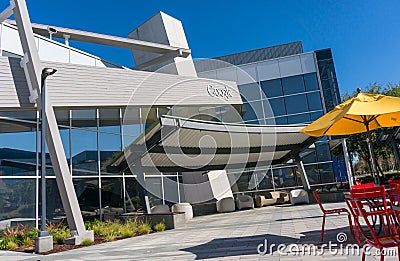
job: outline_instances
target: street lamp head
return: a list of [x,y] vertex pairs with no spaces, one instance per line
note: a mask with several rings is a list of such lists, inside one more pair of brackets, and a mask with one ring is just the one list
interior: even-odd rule
[[44,68],[42,71],[42,75],[45,77],[52,75],[57,72],[57,70],[53,68]]

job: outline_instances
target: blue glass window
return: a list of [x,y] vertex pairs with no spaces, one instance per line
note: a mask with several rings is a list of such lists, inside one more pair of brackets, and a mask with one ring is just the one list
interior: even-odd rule
[[308,112],[308,107],[307,98],[305,94],[301,94],[299,95],[295,95],[286,97],[285,100],[287,114],[293,114],[305,112]]
[[263,81],[260,83],[262,91],[263,91],[265,96],[269,98],[280,96],[284,95],[283,94],[281,79],[275,79],[273,80]]
[[301,93],[305,91],[305,87],[303,77],[302,75],[298,75],[296,76],[289,77],[285,78],[282,78],[283,91],[285,95],[295,94],[297,93]]
[[320,93],[318,92],[314,92],[310,93],[307,93],[307,98],[310,112],[311,111],[315,111],[324,109],[323,108]]
[[307,74],[303,75],[306,89],[306,91],[312,91],[319,90],[318,82],[316,73],[309,73],[311,74]]
[[267,115],[268,117],[271,116],[275,117],[282,116],[287,114],[286,111],[284,98],[274,98],[276,99],[272,99],[265,101],[264,102],[264,108],[268,108],[268,103],[272,110],[273,114],[274,115]]
[[[251,84],[238,85],[238,88],[241,95],[243,101],[248,101],[260,100],[261,98],[260,88],[258,84],[256,83],[249,83]],[[244,97],[244,100],[243,99]]]

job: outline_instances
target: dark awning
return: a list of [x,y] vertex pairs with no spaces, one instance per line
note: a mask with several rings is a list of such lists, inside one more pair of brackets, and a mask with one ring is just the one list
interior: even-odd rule
[[317,139],[299,132],[305,125],[293,125],[271,126],[236,124],[213,122],[179,118],[167,116],[163,116],[158,123],[151,128],[141,137],[127,147],[125,154],[111,165],[118,166],[126,162],[131,165],[140,158],[143,169],[156,168],[161,172],[178,171],[202,171],[222,169],[232,169],[265,165],[285,163],[311,144]]

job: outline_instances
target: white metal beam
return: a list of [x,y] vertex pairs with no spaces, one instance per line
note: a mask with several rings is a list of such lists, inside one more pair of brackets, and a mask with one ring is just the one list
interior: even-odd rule
[[[59,38],[64,39],[65,35],[69,35],[69,40],[73,40],[98,44],[117,47],[138,50],[147,52],[164,54],[169,53],[172,51],[181,50],[182,52],[182,57],[187,57],[190,55],[191,51],[188,49],[173,47],[168,45],[155,43],[144,41],[121,37],[108,35],[84,31],[61,27],[56,26],[52,26],[32,23],[32,28],[34,33],[44,36],[49,36],[50,30],[53,38]],[[17,23],[13,20],[7,20],[7,23],[14,25]]]
[[[85,239],[89,239],[93,241],[93,231],[89,232],[85,230],[85,228],[78,201],[73,184],[60,135],[54,111],[50,101],[46,103],[46,109],[47,131],[46,140],[55,174],[58,187],[72,237],[66,241],[73,244],[80,244]],[[31,102],[35,102],[34,96],[36,95],[37,108],[41,108],[41,99],[40,95],[41,87],[41,63],[39,57],[25,0],[15,0],[15,4],[14,13],[24,54],[23,64],[27,81],[30,82]]]
[[1,23],[10,17],[13,13],[13,9],[15,8],[15,4],[14,0],[10,0],[10,6],[9,6],[4,10],[0,13],[0,23]]

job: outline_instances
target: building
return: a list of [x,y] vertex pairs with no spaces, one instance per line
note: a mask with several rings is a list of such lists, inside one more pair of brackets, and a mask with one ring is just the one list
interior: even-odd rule
[[[112,219],[125,212],[146,210],[144,199],[148,196],[151,205],[187,202],[194,204],[211,203],[239,192],[286,188],[335,182],[333,175],[328,143],[323,140],[316,143],[315,148],[309,148],[316,140],[298,132],[305,125],[286,125],[293,123],[305,123],[317,118],[338,102],[336,79],[330,50],[303,54],[300,42],[255,51],[251,61],[249,53],[221,57],[251,75],[263,88],[272,84],[284,84],[283,95],[267,93],[266,98],[256,97],[254,83],[233,78],[228,80],[219,79],[220,72],[231,68],[214,68],[219,62],[202,69],[200,63],[193,63],[181,22],[161,11],[130,33],[128,38],[118,37],[31,23],[23,0],[18,0],[14,12],[17,21],[6,20],[0,27],[1,54],[0,65],[0,226],[6,226],[14,222],[39,222],[40,142],[40,114],[36,106],[40,107],[40,92],[45,84],[47,91],[46,119],[48,124],[46,160],[47,187],[47,218],[56,220],[66,216],[71,229],[84,237],[82,217],[88,219],[99,218]],[[132,69],[124,68],[69,46],[69,39],[96,43],[132,49],[136,66]],[[297,96],[305,97],[305,103],[314,106],[303,111],[281,112],[279,101],[292,99]],[[286,93],[286,82],[304,80],[307,90],[299,90],[295,84],[291,94]],[[57,68],[57,74],[40,80],[38,71],[46,67]],[[262,108],[267,101],[272,104],[272,115]],[[291,165],[281,165],[291,161],[297,158],[298,171]],[[254,170],[261,172],[252,176],[254,186],[248,184]],[[280,74],[272,77],[268,74],[276,73],[278,67]],[[51,38],[65,39],[64,44]]]
[[[209,60],[201,60],[195,63],[198,74],[201,77],[223,80],[228,80],[237,82],[246,112],[243,117],[244,122],[250,124],[270,124],[275,125],[308,124],[317,119],[340,103],[340,97],[332,55],[331,50],[327,49],[304,53],[301,41],[270,47],[219,57]],[[327,138],[322,138],[299,154],[304,163],[310,185],[315,186],[326,185],[347,180],[347,173],[343,163],[339,164],[332,157],[330,151],[331,144],[336,144]],[[258,191],[296,187],[302,186],[300,178],[296,175],[297,165],[291,163],[264,169],[250,169],[244,173],[237,173],[229,171],[231,175],[240,175],[240,182],[232,185],[238,193],[249,192],[254,193]],[[256,187],[250,184],[258,181]],[[259,176],[254,181],[254,173]]]

